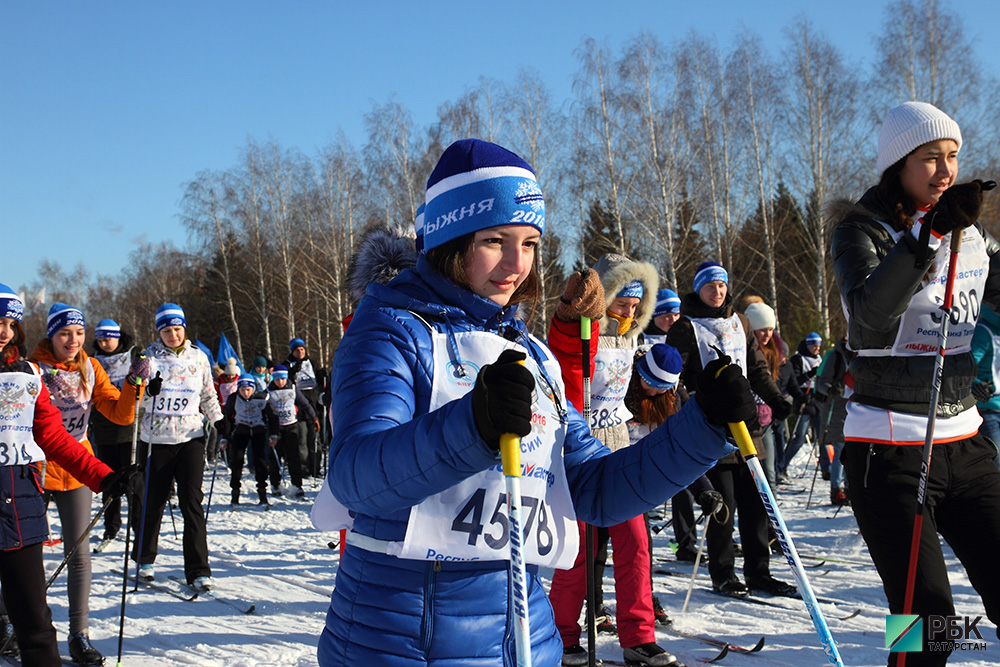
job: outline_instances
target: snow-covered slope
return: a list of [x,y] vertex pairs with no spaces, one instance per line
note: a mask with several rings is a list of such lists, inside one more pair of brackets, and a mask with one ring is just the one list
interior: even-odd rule
[[[339,556],[327,543],[338,538],[336,533],[319,533],[311,527],[308,515],[319,480],[306,481],[307,502],[276,498],[270,512],[251,504],[230,510],[228,482],[220,468],[208,523],[211,564],[219,593],[254,602],[257,610],[249,616],[210,599],[186,602],[157,591],[128,592],[122,665],[130,667],[197,665],[236,667],[316,665],[316,642],[322,628]],[[841,601],[821,605],[847,666],[885,665],[884,627],[887,608],[881,586],[849,507],[838,511],[828,504],[829,485],[818,479],[811,508],[805,509],[813,469],[803,470],[804,456],[793,483],[804,493],[779,493],[779,501],[798,550],[805,555],[827,555],[826,563],[807,570],[816,595]],[[777,598],[780,607],[761,606],[719,597],[708,591],[707,571],[703,568],[686,614],[680,614],[689,579],[654,574],[654,589],[679,630],[721,637],[749,647],[765,634],[766,648],[751,657],[730,653],[721,664],[754,667],[827,664],[802,601]],[[111,571],[122,569],[124,544],[121,540],[104,552],[93,556],[93,586],[91,598],[91,638],[112,666],[116,659],[122,579]],[[988,650],[955,652],[948,664],[972,667],[1000,664],[1000,642],[962,568],[948,550],[958,615],[984,616],[980,625]],[[164,518],[156,573],[183,577],[181,546],[167,514]],[[657,641],[692,665],[719,652],[694,640],[673,637],[658,628]],[[64,572],[48,592],[62,651],[65,655],[68,617]],[[690,566],[674,562],[668,544],[669,528],[654,538],[654,552],[661,566],[690,573]],[[615,660],[623,659],[615,636],[599,635],[597,656]],[[772,575],[791,582],[790,569],[781,557],[772,559]],[[607,606],[614,609],[614,583],[610,563],[604,586]],[[61,547],[45,549],[46,567],[53,569],[61,558]],[[244,502],[254,502],[253,484],[244,478]],[[58,518],[51,509],[53,533],[58,535]],[[845,621],[838,620],[857,609],[862,613]],[[182,519],[177,513],[177,531],[182,531]],[[207,497],[211,475],[206,475],[205,490]],[[807,566],[821,561],[805,559]]]

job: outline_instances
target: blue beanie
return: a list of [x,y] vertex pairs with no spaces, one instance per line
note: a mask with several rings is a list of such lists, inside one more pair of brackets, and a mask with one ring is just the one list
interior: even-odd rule
[[176,304],[167,302],[160,306],[156,313],[155,317],[157,332],[168,326],[177,326],[186,327],[186,320],[183,310]]
[[295,350],[297,347],[301,347],[305,348],[306,346],[305,341],[300,338],[293,338],[289,343],[290,352]]
[[422,251],[424,246],[424,214],[426,205],[422,203],[417,210],[414,225],[416,238],[415,239],[415,247],[418,253]]
[[658,290],[655,308],[653,314],[654,318],[663,314],[670,314],[679,313],[681,301],[676,292],[668,288]]
[[103,338],[110,339],[119,339],[121,336],[120,326],[113,319],[102,319],[97,325],[95,329],[95,338],[99,339]]
[[722,281],[728,285],[728,273],[718,262],[708,261],[701,264],[696,271],[694,279],[694,292],[698,293],[706,283],[714,281]]
[[63,303],[56,302],[49,310],[47,322],[47,334],[50,339],[61,329],[70,326],[77,325],[85,328],[85,321],[83,313],[78,309]]
[[287,367],[279,364],[272,368],[271,373],[273,379],[288,379],[289,372]]
[[638,280],[634,280],[627,284],[616,294],[616,298],[626,297],[642,299],[644,292],[644,290],[642,282]]
[[251,374],[245,372],[240,375],[237,381],[237,388],[248,386],[254,387],[256,386],[256,382],[254,378]]
[[660,390],[669,390],[675,386],[679,378],[683,365],[682,359],[678,351],[673,347],[665,343],[659,343],[652,346],[648,352],[636,362],[636,370],[644,381],[653,388]]
[[819,334],[815,332],[811,332],[806,336],[805,341],[807,345],[822,345],[822,338]]
[[429,178],[427,184],[423,225],[423,250],[427,251],[470,233],[502,225],[523,224],[534,226],[540,233],[544,232],[545,212],[544,199],[532,169],[525,161],[509,150],[492,143],[475,139],[464,139],[454,143],[445,150]]
[[5,284],[0,283],[0,317],[13,319],[19,322],[23,319],[23,302],[15,291]]

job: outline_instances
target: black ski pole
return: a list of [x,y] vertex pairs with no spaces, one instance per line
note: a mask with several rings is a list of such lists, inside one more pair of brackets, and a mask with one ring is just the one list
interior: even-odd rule
[[174,506],[172,501],[173,495],[173,490],[171,490],[171,494],[168,498],[168,506],[171,519],[172,523],[173,531],[175,539],[179,538],[178,537],[174,510]]
[[218,467],[219,456],[216,456],[213,465],[213,471],[207,505],[205,511],[205,521],[207,527],[207,523],[210,511],[212,498]]
[[[140,528],[136,553],[136,564],[135,581],[133,591],[138,591],[140,560],[142,555],[141,551],[144,538],[148,499],[152,452],[152,431],[154,427],[155,405],[155,397],[159,394],[162,381],[159,370],[150,382],[147,388],[147,394],[153,398],[150,407],[150,441],[147,445],[147,455],[145,463],[146,467],[144,481],[143,497],[140,509],[142,513],[140,520]],[[126,549],[126,559],[128,555],[128,549]]]
[[[596,667],[596,586],[594,581],[595,567],[595,544],[596,540],[595,527],[588,523],[585,527],[585,540],[586,554],[585,558],[587,583],[587,613],[586,617],[588,636],[588,667]],[[591,416],[591,383],[590,360],[591,318],[580,316],[580,330],[582,361],[582,385],[583,417],[589,428]]]
[[[122,661],[124,626],[128,580],[128,564],[130,553],[130,543],[133,508],[136,495],[133,488],[133,493],[128,494],[128,511],[126,517],[126,529],[124,555],[124,561],[122,571],[122,592],[121,596],[117,664],[120,667]],[[133,431],[130,449],[130,465],[134,465],[136,461],[136,453],[138,437],[139,423],[138,416],[140,404],[140,398],[137,386],[133,419]],[[155,379],[157,392],[161,382],[158,371]],[[153,389],[153,382],[147,382],[147,390]]]

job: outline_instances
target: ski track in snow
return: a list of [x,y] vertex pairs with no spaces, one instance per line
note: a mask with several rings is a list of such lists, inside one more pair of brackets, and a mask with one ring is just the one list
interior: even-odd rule
[[[220,465],[208,525],[210,560],[218,593],[257,604],[256,612],[247,616],[214,600],[183,601],[155,590],[128,591],[122,665],[128,667],[162,667],[200,665],[224,667],[293,667],[317,665],[316,645],[322,629],[338,563],[338,553],[326,546],[339,535],[315,531],[308,518],[312,500],[319,488],[319,480],[305,479],[306,501],[273,498],[269,512],[257,506],[255,486],[246,472],[241,499],[246,503],[233,512],[229,505],[228,473]],[[803,554],[820,554],[855,562],[827,562],[822,568],[806,569],[807,576],[828,569],[829,575],[809,578],[816,596],[841,600],[842,604],[820,603],[846,666],[885,666],[884,630],[887,607],[881,585],[849,506],[839,510],[829,504],[829,483],[817,478],[811,507],[805,508],[813,470],[805,447],[791,467],[792,485],[807,489],[803,494],[778,494],[779,503],[796,548]],[[751,657],[731,653],[719,664],[752,667],[818,666],[828,664],[804,604],[798,600],[775,598],[781,609],[721,598],[707,590],[707,580],[698,579],[686,614],[680,615],[689,578],[654,575],[654,591],[679,630],[722,638],[739,645],[752,646],[762,634],[768,637],[764,649]],[[103,553],[93,555],[93,581],[90,602],[90,636],[110,666],[116,663],[122,579],[110,571],[123,565],[124,526],[117,541]],[[945,544],[957,615],[984,616],[979,625],[987,651],[954,651],[948,665],[974,667],[1000,664],[1000,641],[963,569]],[[162,523],[156,567],[157,575],[184,577],[182,552],[167,510]],[[657,630],[657,641],[691,666],[717,655],[718,649]],[[67,655],[68,612],[65,571],[50,588],[48,598],[63,655]],[[622,661],[616,636],[598,636],[597,657]],[[671,562],[670,528],[653,537],[654,556]],[[604,581],[604,601],[614,615],[614,570],[609,563]],[[785,581],[794,580],[783,556],[771,560],[771,574]],[[44,548],[47,571],[52,572],[62,558],[62,547]],[[53,535],[59,535],[58,517],[53,505],[49,512]],[[665,566],[690,572],[691,564],[666,562]],[[88,548],[95,546],[103,530],[98,524]],[[845,621],[837,620],[859,608],[862,614]],[[207,499],[211,477],[209,469],[203,485]],[[178,532],[183,521],[175,507]],[[817,562],[803,557],[806,566]]]

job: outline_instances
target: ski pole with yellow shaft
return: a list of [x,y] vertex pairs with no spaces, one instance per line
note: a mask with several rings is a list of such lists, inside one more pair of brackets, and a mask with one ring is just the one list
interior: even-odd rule
[[509,563],[510,573],[510,597],[514,606],[515,626],[514,633],[517,667],[532,667],[528,601],[527,582],[523,550],[523,533],[521,521],[521,487],[520,438],[514,434],[508,433],[501,435],[500,442],[501,457],[506,486],[510,553]]
[[829,663],[838,667],[845,667],[837,648],[831,632],[823,615],[782,517],[776,500],[766,478],[762,467],[757,457],[757,452],[745,423],[741,421],[737,423],[729,423],[728,426],[736,441],[741,453],[745,459],[784,554],[789,564],[821,642]]

